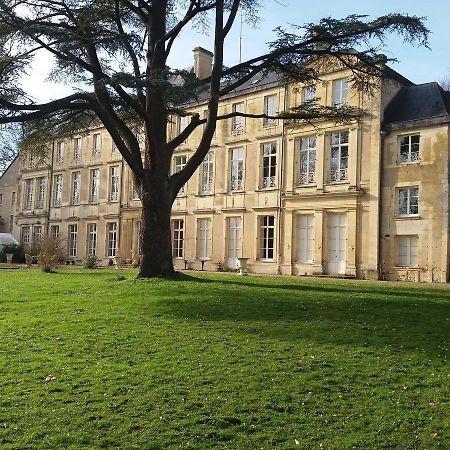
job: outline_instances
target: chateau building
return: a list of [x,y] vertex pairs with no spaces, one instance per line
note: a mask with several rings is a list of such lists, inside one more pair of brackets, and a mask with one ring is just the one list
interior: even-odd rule
[[[449,275],[449,147],[450,95],[434,83],[415,85],[391,69],[373,97],[352,90],[348,69],[331,68],[314,87],[285,85],[272,76],[253,79],[222,100],[219,107],[219,115],[235,112],[272,115],[311,99],[325,105],[349,104],[368,111],[360,121],[341,126],[325,120],[310,124],[268,119],[235,118],[219,121],[210,151],[195,174],[180,191],[173,205],[172,220],[173,257],[176,269],[186,268],[215,270],[220,266],[234,270],[240,257],[248,258],[249,271],[255,273],[302,275],[345,275],[361,278],[447,282]],[[31,155],[21,159],[13,233],[23,244],[32,244],[46,232],[67,239],[67,257],[79,262],[88,254],[95,254],[105,263],[118,254],[125,259],[140,251],[140,200],[129,169],[104,128],[100,127],[55,143],[47,160],[39,162]],[[199,142],[201,130],[196,130],[173,154],[173,173],[182,169]],[[174,138],[187,124],[187,118],[175,119],[169,133]],[[187,106],[188,110],[204,116],[206,105],[200,101]],[[210,64],[211,53],[197,48],[202,64]]]

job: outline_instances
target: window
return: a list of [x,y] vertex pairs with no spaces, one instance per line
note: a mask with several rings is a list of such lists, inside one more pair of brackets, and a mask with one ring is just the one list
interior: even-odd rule
[[[277,114],[277,101],[278,103],[277,95],[272,95],[268,96],[264,96],[264,113],[268,116],[276,116]],[[276,119],[272,118],[264,118],[263,121],[263,126],[266,127],[274,126],[276,123]]]
[[4,194],[0,193],[0,205],[2,205],[3,201],[3,195]]
[[24,209],[32,209],[33,203],[33,186],[34,180],[32,179],[28,179],[26,180],[25,181],[25,188]]
[[100,175],[100,170],[98,169],[92,169],[90,172],[90,203],[97,203],[99,198]]
[[244,150],[241,146],[241,148],[236,148],[231,150],[231,161],[230,166],[231,170],[230,179],[230,192],[238,192],[243,191],[244,187]]
[[348,132],[340,132],[336,133],[331,133],[331,149],[330,172],[330,181],[335,182],[344,181],[348,180]]
[[11,233],[12,233],[14,225],[14,215],[10,215],[9,231]]
[[172,224],[173,226],[173,257],[178,258],[182,258],[183,256],[184,230],[184,222],[181,218],[177,220],[173,220]]
[[62,192],[63,176],[61,175],[55,175],[54,178],[54,185],[53,206],[56,207],[60,207],[62,202]]
[[397,236],[398,250],[398,266],[417,266],[418,240],[418,236],[410,235],[412,236],[406,235],[408,236]]
[[119,166],[112,166],[110,169],[110,194],[109,198],[111,202],[115,202],[119,200]]
[[93,135],[93,139],[92,156],[95,157],[99,157],[101,152],[101,137],[100,133],[96,133],[94,134]]
[[35,154],[33,150],[29,155],[28,158],[28,168],[31,169],[35,168],[36,163]]
[[400,142],[399,163],[407,163],[418,162],[420,158],[419,152],[420,148],[420,135],[411,135],[409,136],[403,136],[400,138]]
[[273,260],[274,256],[274,246],[275,224],[275,220],[274,216],[263,216],[260,220],[260,260]]
[[419,212],[418,208],[419,204],[419,187],[411,187],[409,188],[402,188],[398,189],[398,215],[417,215]]
[[302,93],[302,102],[305,103],[316,101],[316,86],[307,86],[309,87],[304,87]]
[[114,222],[107,224],[107,257],[115,257],[116,255],[117,241],[117,224]]
[[35,225],[33,228],[33,242],[36,243],[40,241],[42,237],[42,226],[40,225]]
[[132,181],[131,200],[140,200],[140,194],[141,188],[133,179]]
[[63,161],[64,143],[59,141],[60,142],[56,142],[55,153],[55,161],[57,164],[61,164]]
[[332,101],[333,106],[338,107],[343,105],[347,103],[348,99],[348,79],[344,78],[342,79],[333,80],[332,89],[333,100]]
[[82,152],[81,145],[82,141],[80,137],[74,139],[74,160],[76,161],[80,161],[81,159]]
[[145,143],[145,139],[144,128],[143,126],[138,126],[134,129],[134,133],[137,140],[140,148],[143,148]]
[[276,187],[276,175],[277,153],[277,148],[275,143],[271,143],[267,144],[262,144],[262,177],[261,188],[271,188]]
[[112,154],[116,154],[119,153],[118,148],[115,142],[113,140],[112,143]]
[[60,230],[59,225],[52,225],[50,228],[50,236],[53,238],[59,238],[60,232]]
[[214,173],[214,156],[212,153],[208,153],[205,157],[202,163],[201,168],[200,194],[205,195],[213,193]]
[[12,192],[11,195],[11,206],[14,206],[16,202],[16,192]]
[[179,134],[186,128],[190,121],[190,117],[188,116],[180,116],[179,119]]
[[[186,166],[187,160],[187,156],[185,155],[176,155],[178,156],[174,156],[173,165],[173,173],[177,173],[181,171]],[[182,196],[186,195],[186,189],[185,185],[180,188],[180,189],[177,195],[178,196]]]
[[198,220],[198,255],[199,259],[203,259],[210,258],[211,254],[211,237],[210,226],[211,220],[207,218]]
[[45,196],[45,177],[41,177],[37,179],[37,193],[36,208],[38,209],[42,209],[44,208]]
[[314,258],[314,215],[297,215],[296,254],[296,261],[303,262],[312,263]]
[[299,161],[298,184],[300,185],[315,184],[315,173],[316,151],[316,136],[309,136],[301,139],[299,143]]
[[81,173],[79,172],[74,172],[72,173],[71,194],[71,204],[74,205],[78,205],[80,201],[80,191],[81,177]]
[[77,236],[78,228],[76,224],[74,225],[69,225],[68,230],[68,253],[70,257],[76,257],[77,251]]
[[97,233],[97,226],[95,223],[92,223],[88,224],[88,243],[87,254],[90,255],[95,255],[96,253]]
[[30,226],[23,226],[21,230],[22,242],[25,245],[30,243]]
[[[232,135],[236,135],[244,133],[245,118],[241,116],[236,116],[232,118],[232,127],[231,131]],[[240,103],[235,103],[232,105],[232,109],[233,113],[245,113],[245,106],[244,102],[238,102]]]

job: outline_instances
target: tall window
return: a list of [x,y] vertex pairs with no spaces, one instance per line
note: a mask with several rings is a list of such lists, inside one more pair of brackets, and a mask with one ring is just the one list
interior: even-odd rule
[[45,177],[41,177],[37,179],[37,191],[36,208],[38,209],[42,209],[44,208],[45,196]]
[[81,177],[81,173],[79,172],[74,172],[72,173],[71,194],[71,204],[74,205],[78,205],[80,201],[80,191]]
[[201,168],[201,173],[200,194],[204,195],[213,193],[214,173],[214,156],[212,153],[208,153],[205,157],[202,163]]
[[141,187],[135,183],[134,178],[132,181],[131,198],[131,200],[140,200],[140,195]]
[[[231,131],[233,135],[235,135],[240,134],[244,132],[244,127],[245,121],[244,123],[245,118],[241,116],[236,116],[232,118],[232,129]],[[238,102],[240,103],[235,103],[232,105],[232,109],[233,113],[245,113],[245,106],[244,102]]]
[[111,202],[115,202],[118,201],[119,197],[119,166],[112,166],[110,169],[110,195],[109,197]]
[[59,225],[51,225],[50,230],[50,236],[53,238],[58,238],[60,234],[60,230]]
[[274,246],[275,242],[274,238],[275,234],[275,216],[264,216],[260,218],[260,259],[265,260],[273,260],[274,256]]
[[54,183],[53,190],[54,188],[53,195],[53,206],[56,207],[60,207],[62,202],[62,195],[63,181],[63,177],[60,173],[60,175],[55,175],[54,178]]
[[230,179],[230,191],[235,192],[243,191],[244,187],[244,150],[241,146],[240,148],[231,149],[231,161],[230,166],[231,170]]
[[186,128],[190,121],[190,117],[188,116],[180,116],[179,119],[179,130],[178,128],[179,134]]
[[410,135],[408,136],[402,136],[400,139],[400,146],[399,157],[400,163],[410,163],[419,161],[420,157],[419,151],[420,151],[420,135]]
[[330,181],[335,182],[348,180],[348,140],[349,132],[338,132],[336,133],[332,133],[330,137],[331,141],[331,148],[330,171]]
[[316,86],[307,86],[309,87],[304,87],[302,91],[302,102],[305,103],[312,102],[316,100]]
[[88,226],[88,247],[87,251],[88,255],[95,255],[96,253],[97,233],[97,225],[94,223],[89,223]]
[[0,193],[0,205],[2,205],[3,201],[3,195],[4,194]]
[[[265,114],[272,117],[277,115],[278,107],[277,102],[278,104],[278,100],[277,95],[272,95],[268,96],[264,96],[264,113]],[[263,121],[263,126],[266,127],[274,126],[276,123],[276,119],[272,118],[264,118]]]
[[16,193],[15,191],[11,193],[11,206],[14,206],[16,201]]
[[417,215],[419,212],[419,187],[411,187],[409,188],[402,188],[398,189],[398,215]]
[[206,218],[198,219],[198,255],[199,259],[203,259],[210,258],[211,254],[211,233],[210,228],[211,220]]
[[36,243],[40,241],[42,237],[42,226],[40,225],[34,225],[33,230],[33,242]]
[[14,225],[14,215],[10,215],[9,230],[10,233],[12,233]]
[[296,257],[297,261],[302,262],[306,262],[310,263],[313,262],[314,256],[314,215],[299,215],[297,218],[296,253]]
[[64,144],[63,142],[59,141],[57,143],[56,141],[55,154],[55,161],[57,164],[61,164],[63,162]]
[[90,203],[97,203],[99,198],[100,175],[100,170],[98,169],[92,169],[90,172]]
[[31,169],[35,168],[36,162],[35,151],[33,151],[29,153],[28,160],[28,168]]
[[101,137],[100,133],[96,133],[94,134],[93,135],[93,139],[92,156],[95,157],[99,157],[101,152]]
[[173,220],[172,224],[173,228],[173,257],[178,258],[183,258],[184,230],[184,222],[181,218],[176,220]]
[[348,79],[344,78],[342,79],[333,80],[332,88],[333,92],[332,91],[333,99],[333,106],[339,107],[348,102]]
[[301,139],[299,143],[299,164],[298,183],[299,185],[314,184],[315,182],[315,173],[316,151],[316,136],[310,136]]
[[28,226],[22,226],[21,230],[22,242],[25,245],[30,243],[30,226],[26,225]]
[[418,236],[414,235],[406,235],[404,236],[397,236],[398,250],[398,266],[417,266],[418,242]]
[[70,257],[76,257],[77,253],[77,239],[78,227],[75,223],[74,225],[69,225],[68,230],[68,253]]
[[81,144],[82,142],[81,137],[79,137],[74,139],[74,159],[75,161],[79,161],[81,160],[82,152]]
[[24,208],[27,209],[32,209],[33,203],[33,185],[34,180],[32,179],[28,179],[26,180],[25,181],[25,187],[24,204]]
[[[173,173],[177,173],[181,171],[186,166],[187,160],[187,156],[185,155],[176,155],[175,157],[174,155],[173,166]],[[182,196],[186,195],[186,188],[184,184],[179,191],[177,195],[178,196]]]
[[275,143],[262,144],[262,177],[261,188],[269,188],[276,187],[276,176],[277,154],[277,148]]
[[107,257],[115,257],[116,255],[117,243],[117,223],[113,222],[107,224]]

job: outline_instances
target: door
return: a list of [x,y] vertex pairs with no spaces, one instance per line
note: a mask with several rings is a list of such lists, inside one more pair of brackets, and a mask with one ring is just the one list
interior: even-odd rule
[[329,274],[345,274],[346,266],[347,231],[347,226],[346,213],[342,214],[330,214],[328,217],[328,265],[327,270]]
[[236,269],[238,266],[238,259],[241,255],[241,217],[230,217],[227,221],[227,233],[226,237],[227,243],[227,268],[232,269]]

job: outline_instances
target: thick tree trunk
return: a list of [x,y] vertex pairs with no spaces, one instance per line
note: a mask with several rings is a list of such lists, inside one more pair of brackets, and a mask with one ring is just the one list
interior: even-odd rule
[[169,277],[173,275],[174,271],[172,257],[171,232],[170,220],[172,203],[165,186],[155,186],[150,192],[142,192],[142,258],[138,278],[163,277]]

